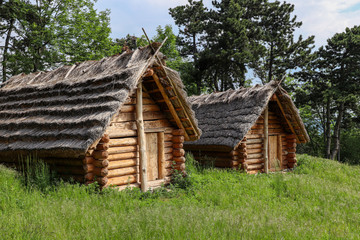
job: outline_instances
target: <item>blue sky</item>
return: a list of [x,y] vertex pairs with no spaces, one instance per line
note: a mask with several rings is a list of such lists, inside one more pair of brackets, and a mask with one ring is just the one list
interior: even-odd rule
[[[143,33],[141,29],[143,26],[151,38],[155,33],[156,27],[160,25],[163,26],[167,24],[171,24],[177,33],[177,28],[168,12],[168,8],[186,4],[188,0],[98,0],[95,7],[100,10],[111,9],[111,18],[112,38],[118,38],[123,37],[129,34],[139,36]],[[360,0],[289,0],[287,1],[295,5],[295,13],[299,20],[303,22],[303,26],[297,31],[297,35],[301,34],[305,36],[315,35],[315,39],[317,47],[325,44],[326,40],[338,32],[342,32],[347,27],[352,27],[355,25],[360,25]],[[211,0],[204,0],[205,5],[210,6]]]

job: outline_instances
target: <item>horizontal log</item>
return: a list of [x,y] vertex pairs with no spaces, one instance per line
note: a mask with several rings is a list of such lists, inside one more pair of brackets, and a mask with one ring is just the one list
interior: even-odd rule
[[[143,113],[148,112],[153,112],[160,111],[160,109],[158,105],[154,104],[149,104],[147,105],[143,105]],[[136,109],[136,105],[123,105],[121,108],[120,112],[123,113],[131,112],[135,112]]]
[[180,149],[184,147],[183,143],[172,143],[173,148],[178,149]]
[[181,171],[185,171],[185,163],[179,163],[177,162],[174,166],[175,169]]
[[114,126],[109,126],[106,131],[109,135],[110,139],[115,138],[126,137],[137,136],[137,131],[135,130],[126,130],[118,128]]
[[247,152],[247,148],[245,147],[240,147],[242,148],[238,148],[237,151],[240,153],[238,154],[242,153],[246,153]]
[[247,166],[247,170],[258,170],[264,168],[264,164],[260,163],[262,164],[252,164]]
[[[162,119],[158,120],[150,120],[144,121],[144,128],[147,129],[158,129],[164,127],[170,127],[171,125],[167,119]],[[128,130],[137,130],[137,126],[135,121],[129,121],[127,122],[123,122],[119,123],[115,122],[112,122],[111,125],[112,126],[117,128],[117,131]]]
[[173,136],[172,138],[172,142],[175,143],[183,143],[185,139],[184,140],[184,136]]
[[185,134],[185,133],[184,129],[176,129],[172,131],[172,134],[175,136],[184,136]]
[[109,146],[109,144],[107,143],[100,143],[96,146],[96,150],[108,150]]
[[287,142],[290,143],[296,143],[297,142],[296,139],[287,139]]
[[95,176],[94,173],[90,172],[85,175],[85,180],[90,181],[94,180]]
[[103,150],[104,151],[99,150],[95,150],[94,152],[93,150],[92,157],[98,160],[103,160],[107,159],[109,155],[107,151]]
[[250,165],[255,164],[259,164],[264,163],[264,159],[258,158],[260,159],[249,159],[245,161],[246,163],[246,164]]
[[108,169],[110,170],[119,168],[130,167],[138,165],[138,158],[135,158],[131,159],[123,160],[113,161],[109,161]]
[[[164,148],[164,153],[172,153],[173,152],[173,148]],[[178,150],[177,148],[176,150]]]
[[294,134],[288,134],[287,136],[286,134],[286,139],[296,139],[296,135]]
[[297,161],[297,159],[295,158],[288,158],[286,159],[288,163],[296,163]]
[[176,162],[184,163],[186,161],[185,157],[175,157],[172,159]]
[[288,148],[285,150],[289,153],[296,153],[296,148]]
[[256,159],[264,157],[263,156],[262,152],[261,154],[248,154],[247,159]]
[[169,153],[165,154],[164,160],[166,161],[173,160],[173,153]]
[[172,134],[164,134],[164,141],[168,141],[173,142],[172,140],[173,136]]
[[[112,122],[117,123],[123,122],[134,121],[136,120],[136,116],[135,112],[121,112],[121,113],[117,115],[113,118]],[[143,115],[143,119],[144,121],[151,120],[162,119],[166,119],[166,117],[161,111],[158,111],[154,112],[144,112]]]
[[263,138],[263,134],[246,134],[247,140],[248,138],[247,142],[251,139],[262,139]]
[[127,138],[120,138],[110,139],[109,145],[111,149],[113,147],[128,146],[132,146],[137,145],[138,142],[137,137],[131,137]]
[[136,166],[132,167],[121,168],[113,169],[109,170],[107,177],[109,178],[114,177],[121,176],[125,175],[136,174],[137,172],[138,167]]
[[97,177],[96,180],[99,184],[101,186],[106,186],[108,182],[108,178],[106,177]]
[[285,142],[287,148],[296,148],[297,145],[296,142],[289,143],[291,142],[287,143]]
[[108,167],[109,163],[109,161],[107,160],[97,160],[92,163],[95,167],[105,168],[103,167]]
[[109,134],[105,133],[100,140],[100,143],[108,143],[110,139]]
[[89,172],[93,172],[93,171],[95,168],[96,167],[92,164],[87,164],[83,165],[83,167],[86,173],[87,172],[88,173]]
[[263,152],[263,148],[258,148],[254,149],[248,149],[247,152],[249,154],[258,153],[262,153]]
[[175,145],[171,142],[164,142],[164,146],[165,148],[169,147],[174,148],[184,148],[182,147],[177,147],[179,146],[175,147],[172,147]]
[[291,158],[295,158],[296,156],[296,154],[294,153],[288,153],[287,155],[287,159]]
[[122,153],[110,155],[108,155],[110,156],[106,159],[110,161],[126,159],[130,159],[138,157],[138,152],[129,152],[125,153]]
[[185,153],[184,149],[174,149],[172,153],[174,157],[181,157],[185,155]]
[[245,147],[248,149],[260,149],[264,146],[261,144],[249,144]]
[[93,171],[90,172],[92,172],[97,176],[99,176],[104,177],[108,175],[108,169],[106,168],[102,168],[94,167]]
[[296,163],[293,163],[289,162],[288,165],[289,168],[294,168],[296,165]]
[[174,161],[165,161],[165,168],[169,168],[174,167],[175,164]]
[[[129,97],[125,102],[124,105],[135,105],[136,103],[136,98],[135,96],[131,96],[133,97]],[[142,102],[143,100],[143,105],[154,104],[154,101],[149,97],[143,97]]]
[[132,174],[134,175],[127,175],[118,177],[108,178],[107,186],[114,185],[118,185],[116,186],[130,184],[132,183],[135,183],[137,179],[136,174]]
[[253,139],[249,139],[245,142],[248,144],[253,144],[262,143],[263,141],[263,139],[261,138],[255,138]]
[[134,152],[138,151],[138,146],[136,145],[132,145],[134,146],[129,146],[113,147],[109,148],[108,153],[109,155],[120,154],[118,153]]

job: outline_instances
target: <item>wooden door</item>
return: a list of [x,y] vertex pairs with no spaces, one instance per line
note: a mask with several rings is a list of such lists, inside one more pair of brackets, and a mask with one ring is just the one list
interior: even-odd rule
[[165,168],[164,159],[164,133],[162,132],[149,132],[151,133],[146,133],[146,141],[147,163],[147,175],[148,181],[152,181],[164,178],[164,172]]
[[281,170],[282,163],[281,162],[281,141],[281,136],[275,135],[271,136],[269,136],[269,157],[269,170],[272,171]]

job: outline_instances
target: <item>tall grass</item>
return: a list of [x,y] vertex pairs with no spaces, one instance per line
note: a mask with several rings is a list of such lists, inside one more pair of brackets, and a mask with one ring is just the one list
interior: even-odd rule
[[1,239],[359,239],[360,233],[360,167],[347,165],[328,160],[303,155],[298,157],[299,165],[294,172],[286,173],[247,175],[238,171],[204,168],[191,163],[192,158],[188,155],[188,175],[191,185],[185,188],[173,186],[171,192],[163,188],[151,193],[141,193],[138,189],[119,192],[111,189],[100,192],[94,190],[94,186],[89,187],[76,184],[60,183],[45,193],[34,187],[29,191],[24,185],[19,174],[0,165],[0,225]]

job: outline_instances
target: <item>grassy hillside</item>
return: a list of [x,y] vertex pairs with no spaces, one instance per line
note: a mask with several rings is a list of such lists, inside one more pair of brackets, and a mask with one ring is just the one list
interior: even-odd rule
[[0,167],[0,224],[1,239],[243,239],[332,239],[336,238],[351,239],[358,239],[360,235],[360,166],[349,166],[332,161],[303,155],[298,157],[299,166],[294,172],[265,175],[247,175],[241,172],[211,169],[197,170],[192,166],[190,170],[191,174],[189,181],[182,183],[188,185],[187,190],[177,189],[171,191],[159,190],[153,193],[142,194],[138,190],[121,192],[107,190],[100,194],[92,187],[65,184],[61,184],[54,188],[40,190],[31,187],[25,188],[16,173],[4,167]]

